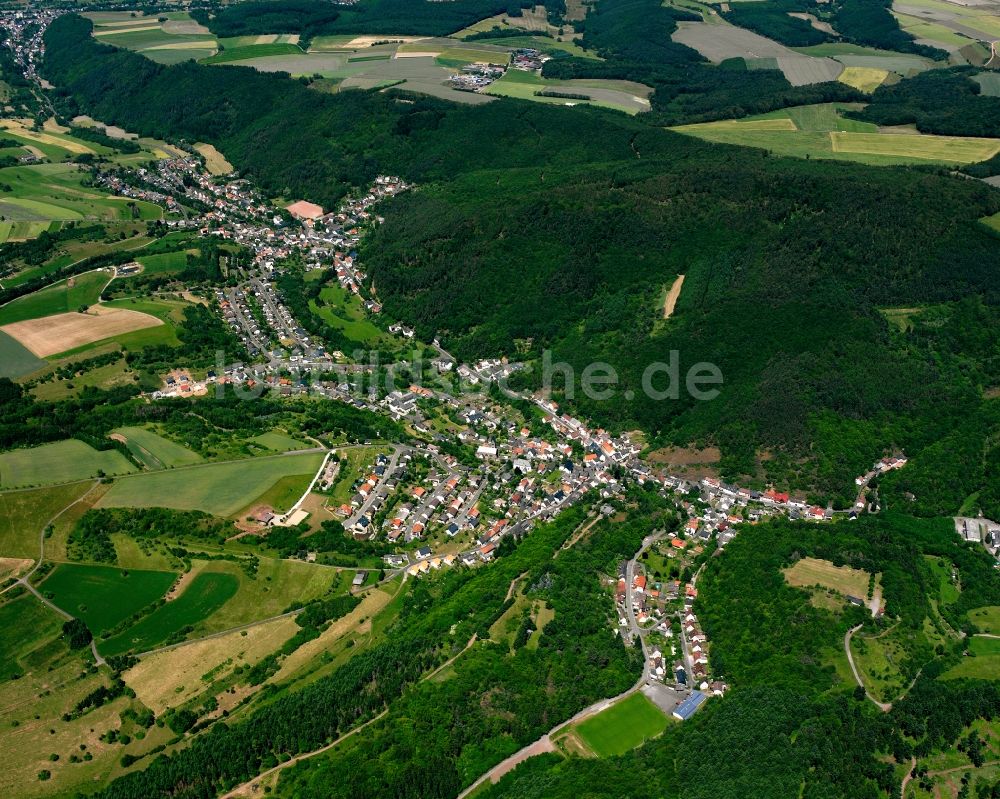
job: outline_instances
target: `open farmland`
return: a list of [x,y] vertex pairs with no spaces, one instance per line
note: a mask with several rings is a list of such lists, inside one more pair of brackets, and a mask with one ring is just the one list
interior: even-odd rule
[[15,378],[22,377],[45,367],[47,363],[35,355],[14,338],[0,329],[0,377]]
[[7,488],[61,483],[95,477],[102,473],[106,475],[118,475],[134,472],[135,468],[121,453],[113,449],[99,451],[76,439],[62,441],[30,448],[10,450],[0,454],[0,487]]
[[851,86],[867,93],[871,93],[885,81],[889,74],[887,70],[855,66],[845,67],[838,79],[841,83]]
[[174,12],[147,16],[141,15],[132,16],[131,11],[84,14],[94,22],[93,35],[104,43],[140,52],[146,57],[163,64],[171,64],[190,59],[199,59],[212,56],[218,50],[215,36],[184,12]]
[[103,290],[110,279],[110,274],[102,270],[96,270],[66,279],[40,290],[18,298],[0,307],[0,325],[7,326],[19,322],[75,311],[82,306],[89,306],[97,303]]
[[711,141],[766,149],[776,154],[806,158],[831,158],[875,165],[938,164],[956,166],[985,160],[1000,151],[1000,139],[940,136],[911,133],[879,132],[877,126],[843,117],[838,109],[849,107],[837,104],[822,104],[788,109],[755,117],[675,127],[676,131]]
[[819,585],[844,595],[864,599],[867,595],[869,583],[869,573],[845,566],[838,567],[827,561],[806,557],[798,561],[791,567],[784,570],[786,583],[798,587],[811,587]]
[[208,686],[203,675],[214,674],[221,677],[233,668],[253,665],[266,655],[276,650],[299,629],[293,618],[283,618],[216,638],[191,642],[179,647],[147,656],[123,675],[126,682],[136,693],[140,700],[158,714],[171,706],[176,706],[194,697]]
[[[643,84],[619,80],[580,79],[572,80],[561,80],[545,79],[533,73],[509,70],[503,77],[490,85],[486,91],[493,95],[511,97],[552,104],[566,105],[589,104],[623,111],[634,114],[648,111],[650,106],[648,98],[652,90]],[[582,96],[573,98],[565,97],[540,96],[535,93],[544,91]]]
[[38,357],[45,357],[76,348],[118,335],[161,325],[162,321],[150,315],[120,308],[108,308],[99,305],[90,307],[86,313],[71,312],[4,325],[0,330],[13,337]]
[[228,47],[201,61],[206,64],[219,64],[239,62],[254,58],[291,55],[300,55],[304,52],[297,44],[273,42],[272,43],[254,44],[232,47]]
[[775,59],[777,66],[791,84],[796,86],[835,80],[843,69],[843,65],[830,58],[804,55],[763,36],[727,23],[713,24],[694,22],[681,22],[673,35],[673,40],[696,50],[714,63],[720,63],[729,58],[743,58],[749,61],[760,59]]
[[961,48],[973,41],[988,43],[1000,38],[1000,8],[995,4],[984,2],[962,4],[945,0],[896,0],[891,6],[902,27],[914,36],[944,49]]
[[245,507],[282,478],[294,475],[303,476],[303,491],[321,463],[323,456],[317,453],[308,453],[255,458],[242,461],[204,465],[140,475],[118,480],[98,504],[107,507],[166,507],[182,510],[200,510],[220,516],[228,516]]
[[161,571],[124,570],[118,567],[62,563],[40,585],[40,590],[57,605],[69,613],[84,620],[95,634],[112,628],[131,615],[162,597],[176,579],[176,574]]
[[130,650],[139,652],[151,649],[187,627],[195,625],[220,608],[236,594],[239,586],[239,580],[231,574],[217,573],[204,573],[196,576],[176,598],[165,603],[124,631],[100,644],[99,649],[105,656],[120,654]]
[[573,728],[576,733],[590,750],[600,757],[609,757],[622,754],[663,732],[670,720],[641,692],[635,692],[607,709],[582,721]]
[[123,427],[114,431],[112,435],[117,437],[125,443],[131,453],[146,465],[150,469],[161,469],[188,465],[201,462],[202,456],[147,429],[138,427]]
[[78,483],[74,484],[27,490],[0,492],[0,556],[20,558],[37,558],[39,554],[39,540],[42,529],[53,517],[90,490],[93,484]]
[[233,166],[214,145],[205,143],[198,143],[194,145],[197,152],[205,158],[206,167],[211,175],[220,175],[227,174],[233,171]]

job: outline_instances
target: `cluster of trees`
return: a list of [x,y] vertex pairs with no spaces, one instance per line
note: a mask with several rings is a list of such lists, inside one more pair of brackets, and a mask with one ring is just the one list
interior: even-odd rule
[[70,126],[70,133],[77,138],[86,140],[125,154],[134,154],[141,151],[140,145],[132,139],[111,137],[99,128],[77,126]]
[[339,5],[327,2],[307,2],[303,0],[268,0],[192,10],[192,16],[220,37],[278,33],[299,33],[305,46],[315,36],[333,34],[390,34],[436,36],[446,36],[481,20],[508,10],[508,0],[455,0],[445,3],[421,0],[361,0],[357,3]]
[[805,11],[811,4],[785,0],[773,0],[770,2],[756,3],[752,6],[738,5],[722,12],[722,16],[730,22],[792,47],[803,47],[815,45],[834,40],[834,37],[814,27],[809,20],[790,16],[790,12]]

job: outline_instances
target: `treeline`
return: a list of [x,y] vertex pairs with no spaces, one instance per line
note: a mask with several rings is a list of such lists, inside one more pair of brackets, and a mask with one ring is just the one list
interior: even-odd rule
[[455,0],[445,3],[428,0],[360,0],[356,3],[339,5],[327,2],[306,2],[302,0],[269,0],[265,2],[251,2],[193,10],[191,15],[220,37],[282,33],[299,33],[305,43],[319,35],[342,34],[388,34],[435,36],[446,36],[481,20],[508,11],[508,0]]
[[804,12],[812,5],[799,2],[783,0],[774,0],[750,5],[740,4],[730,7],[728,11],[720,12],[723,17],[734,24],[747,29],[791,47],[806,47],[832,41],[836,38],[814,27],[809,20],[790,16],[790,12]]
[[[510,581],[526,571],[540,574],[552,553],[584,518],[583,507],[568,510],[551,524],[539,526],[521,545],[491,566],[477,570],[452,570],[431,586],[422,580],[406,599],[399,619],[382,642],[357,654],[329,674],[296,691],[278,693],[245,719],[227,724],[215,723],[207,732],[192,740],[186,749],[156,758],[144,771],[124,775],[95,795],[104,799],[148,799],[152,796],[179,795],[208,798],[243,782],[287,757],[321,747],[395,702],[425,674],[462,648],[473,633],[489,625],[503,605]],[[437,751],[428,751],[427,757],[407,758],[403,753],[391,775],[381,774],[378,783],[396,796],[453,796],[457,780],[455,759],[441,757]],[[567,679],[565,690],[574,691],[575,679]],[[594,680],[601,680],[600,671],[595,669]],[[422,744],[433,745],[433,740],[423,739]]]

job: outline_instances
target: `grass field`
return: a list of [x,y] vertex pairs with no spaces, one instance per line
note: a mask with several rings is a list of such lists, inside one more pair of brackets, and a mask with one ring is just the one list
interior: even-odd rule
[[85,493],[91,486],[85,483],[0,493],[0,556],[20,558],[37,558],[39,554],[39,540],[43,526],[54,516]]
[[925,561],[939,585],[939,602],[943,605],[952,604],[960,598],[960,589],[951,578],[953,566],[947,561],[935,556],[925,556]]
[[870,94],[883,83],[890,73],[886,70],[867,67],[851,66],[845,68],[837,80],[842,83],[853,87]]
[[17,378],[39,370],[47,365],[45,361],[37,357],[17,341],[6,333],[0,330],[0,377]]
[[975,609],[969,612],[969,620],[972,621],[980,632],[1000,635],[1000,606],[987,606]]
[[205,143],[198,143],[194,145],[197,152],[205,158],[206,167],[210,174],[215,175],[220,175],[227,174],[233,171],[233,166],[217,148],[213,145]]
[[42,583],[39,589],[57,605],[67,612],[84,620],[95,635],[113,627],[132,614],[163,596],[178,576],[172,572],[126,570],[116,567],[62,563]]
[[798,561],[792,566],[784,570],[786,582],[797,587],[810,587],[819,585],[842,594],[865,599],[868,592],[869,576],[867,572],[844,566],[838,567],[827,561],[807,557]]
[[[674,127],[676,131],[714,142],[762,148],[779,155],[847,160],[874,165],[937,164],[957,166],[988,159],[1000,151],[1000,139],[943,136],[900,133],[880,133],[876,126],[843,117],[842,110],[854,106],[839,104],[821,104],[788,109],[739,120],[730,120]],[[795,128],[779,127],[778,120],[791,120]]]
[[973,77],[980,86],[980,93],[985,96],[991,96],[995,97],[1000,96],[1000,73],[994,72],[982,72]]
[[319,295],[324,305],[317,305],[315,300],[310,301],[310,308],[331,326],[342,331],[351,340],[368,347],[375,347],[378,343],[390,341],[391,336],[375,326],[366,315],[360,299],[340,286],[324,286]]
[[994,681],[1000,673],[1000,653],[963,658],[961,662],[944,673],[940,679],[974,679]]
[[898,625],[876,637],[854,635],[851,640],[851,648],[854,662],[869,692],[881,701],[891,702],[901,695],[908,685],[908,678],[904,675],[902,668],[919,646],[926,646],[926,637],[922,631],[903,628]]
[[124,11],[89,13],[85,15],[95,23],[94,36],[103,43],[137,51],[154,61],[165,64],[171,64],[192,58],[202,58],[210,56],[217,51],[216,38],[205,28],[197,23],[185,12],[175,12],[146,16]]
[[13,674],[21,672],[30,653],[49,638],[58,632],[62,622],[57,615],[32,596],[26,596],[0,605],[0,629],[4,629],[4,646],[0,648],[0,680],[8,680]]
[[124,438],[129,451],[150,469],[161,469],[194,464],[202,461],[201,456],[147,429],[138,427],[122,427],[113,432]]
[[119,475],[134,472],[136,468],[117,450],[98,451],[81,441],[74,439],[61,441],[32,448],[11,450],[0,454],[0,488],[9,488],[62,483],[99,476],[98,471],[107,475]]
[[220,516],[228,516],[247,506],[282,478],[292,475],[314,475],[322,460],[322,455],[317,453],[255,458],[242,461],[205,465],[132,476],[117,480],[111,489],[102,499],[100,505],[108,507],[166,507],[183,510],[200,510]]
[[264,448],[276,452],[281,452],[309,448],[311,445],[299,440],[277,430],[261,434],[253,438],[252,441]]
[[203,64],[215,64],[232,63],[253,58],[290,55],[300,55],[304,52],[297,44],[275,42],[264,44],[256,44],[234,47],[228,47],[212,56],[202,59]]
[[95,270],[64,280],[38,291],[18,298],[0,307],[0,325],[4,325],[77,310],[82,306],[88,306],[96,304],[110,277],[109,273],[102,270]]
[[662,733],[669,723],[667,718],[642,692],[636,692],[596,715],[586,719],[575,726],[575,731],[589,748],[600,757],[608,757],[622,754],[640,745],[645,741]]
[[197,624],[219,609],[235,595],[239,587],[239,579],[232,575],[218,572],[198,574],[178,597],[167,602],[120,634],[99,644],[99,650],[106,656],[120,654],[130,650],[141,652],[151,649],[162,643],[172,635]]
[[[624,81],[584,80],[560,80],[544,79],[536,74],[513,70],[509,70],[504,76],[489,86],[486,91],[489,95],[511,97],[545,103],[564,105],[589,104],[623,111],[632,114],[648,111],[650,89],[642,84]],[[549,91],[584,95],[589,99],[576,99],[541,96],[535,94],[540,91]]]

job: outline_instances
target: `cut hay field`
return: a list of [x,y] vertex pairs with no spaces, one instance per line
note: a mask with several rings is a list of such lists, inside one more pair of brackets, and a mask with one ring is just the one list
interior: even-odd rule
[[663,732],[670,720],[642,692],[635,692],[607,709],[576,724],[573,730],[598,757],[609,757],[622,754]]
[[871,93],[881,85],[889,75],[888,70],[855,66],[845,67],[838,79],[840,82],[867,93]]
[[246,507],[282,478],[294,475],[303,476],[303,492],[321,463],[323,456],[319,452],[254,458],[241,461],[205,465],[131,476],[117,480],[99,504],[105,507],[166,507],[182,510],[200,510],[220,516],[229,516]]
[[128,651],[143,652],[160,645],[173,635],[197,624],[219,609],[237,593],[240,581],[232,574],[216,573],[204,573],[196,576],[177,598],[165,603],[120,634],[98,644],[99,651],[106,656],[121,654]]
[[93,484],[85,483],[27,490],[0,492],[0,556],[18,558],[37,558],[39,554],[39,543],[42,530],[49,520],[88,491]]
[[[878,166],[890,165],[935,164],[958,166],[988,159],[1000,151],[1000,139],[940,136],[915,133],[880,132],[876,126],[848,119],[840,111],[851,106],[842,104],[819,104],[788,109],[755,117],[674,127],[676,131],[718,143],[757,147],[778,155],[846,160]],[[780,119],[792,120],[795,129],[789,129],[786,122],[778,123]]]
[[867,572],[844,566],[838,567],[828,561],[807,557],[801,559],[792,566],[784,570],[785,579],[788,584],[793,586],[807,588],[819,585],[845,595],[853,596],[864,600],[868,592],[869,576]]
[[193,698],[206,689],[209,684],[204,675],[222,678],[234,668],[242,666],[252,666],[268,654],[275,651],[299,629],[293,618],[282,618],[216,638],[191,642],[177,648],[147,656],[123,675],[126,684],[135,691],[138,699],[158,715],[168,707],[175,707]]
[[8,488],[63,483],[95,477],[101,472],[106,475],[120,475],[136,471],[135,467],[116,449],[99,451],[76,439],[69,439],[32,448],[11,450],[0,454],[0,488]]
[[102,291],[110,280],[110,274],[103,270],[95,270],[59,282],[40,290],[18,298],[0,307],[0,325],[5,326],[20,322],[78,310],[82,305],[91,306],[98,302]]
[[233,171],[233,166],[215,146],[207,143],[196,143],[194,146],[196,151],[205,158],[206,167],[210,174],[215,175],[220,175],[227,174]]
[[35,355],[14,338],[0,329],[0,377],[5,377],[13,379],[27,375],[44,368],[47,364]]
[[781,70],[789,82],[796,86],[835,80],[843,70],[843,65],[828,57],[815,57],[797,52],[775,41],[745,29],[727,23],[681,22],[672,36],[673,40],[696,50],[715,64],[730,58],[742,58],[750,61],[760,59],[775,59],[776,67]]
[[68,350],[72,350],[119,335],[162,325],[162,321],[154,316],[121,308],[107,308],[101,305],[93,305],[84,313],[64,313],[5,325],[0,329],[17,340],[26,348],[40,358],[48,357]]
[[139,427],[123,427],[115,430],[112,435],[119,437],[124,441],[130,452],[151,470],[170,468],[203,462],[201,456],[194,452],[147,429]]
[[124,570],[118,567],[62,563],[39,585],[39,590],[65,611],[85,621],[95,635],[112,628],[131,615],[154,602],[165,594],[177,577],[176,573],[159,571]]

